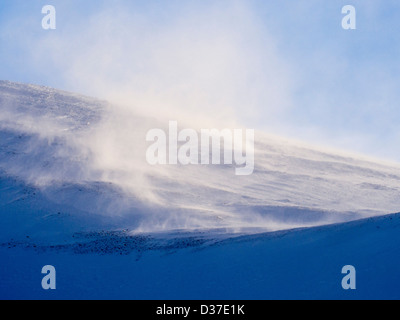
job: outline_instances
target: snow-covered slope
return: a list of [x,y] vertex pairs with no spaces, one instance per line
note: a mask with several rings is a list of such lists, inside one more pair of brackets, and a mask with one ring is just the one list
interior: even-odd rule
[[[149,129],[166,127],[167,123],[94,99],[43,87],[0,81],[0,298],[99,298],[178,299],[197,298],[207,299],[328,298],[399,298],[399,215],[387,215],[400,211],[400,166],[381,163],[360,157],[311,147],[260,133],[256,135],[255,172],[250,176],[237,177],[232,166],[150,166],[145,161],[146,133]],[[341,289],[341,267],[349,264],[356,266],[360,279],[357,292],[346,292]],[[45,292],[40,288],[41,268],[47,264],[55,265],[58,273],[58,289],[54,292]]]
[[[131,113],[116,112],[117,108],[105,102],[48,88],[1,81],[0,86],[0,173],[2,228],[6,229],[1,235],[20,231],[14,226],[22,220],[28,229],[34,223],[55,225],[68,218],[71,222],[63,222],[64,228],[42,228],[64,233],[73,224],[87,229],[88,224],[76,222],[84,219],[93,227],[100,226],[152,232],[177,229],[226,228],[233,230],[258,227],[267,230],[277,230],[334,223],[396,212],[400,210],[400,166],[383,164],[347,155],[312,148],[257,132],[255,167],[254,175],[238,177],[231,166],[150,166],[145,161],[146,131],[166,124]],[[18,220],[4,218],[11,212],[18,212]]]

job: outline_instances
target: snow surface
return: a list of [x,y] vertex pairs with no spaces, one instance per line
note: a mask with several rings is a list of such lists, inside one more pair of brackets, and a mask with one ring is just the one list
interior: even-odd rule
[[[358,298],[399,298],[399,215],[389,215],[400,211],[400,166],[349,154],[312,147],[258,132],[256,138],[256,167],[253,175],[246,177],[235,176],[233,166],[150,166],[145,161],[145,135],[148,129],[163,127],[168,123],[116,107],[106,102],[44,87],[0,81],[0,271],[0,298],[98,298],[177,299]],[[341,267],[352,263],[359,273],[359,290],[352,292],[341,289]],[[52,293],[41,290],[41,267],[48,264],[57,266],[58,289]]]
[[[76,242],[55,246],[40,244],[28,239],[24,241],[4,243],[0,248],[0,299],[154,299],[158,300],[183,299],[333,299],[400,299],[400,214],[342,224],[224,239],[210,237],[206,234],[173,234],[156,237],[149,235],[130,237],[123,233],[102,232],[76,235]],[[57,269],[57,289],[53,291],[41,290],[41,268],[46,264],[52,264]],[[341,288],[342,267],[349,264],[355,266],[357,273],[357,291],[346,291]]]

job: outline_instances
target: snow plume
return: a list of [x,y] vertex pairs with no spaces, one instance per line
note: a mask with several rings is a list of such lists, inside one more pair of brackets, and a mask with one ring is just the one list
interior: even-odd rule
[[247,129],[243,122],[257,114],[260,109],[270,110],[271,115],[288,107],[289,74],[284,62],[279,58],[273,39],[266,31],[248,1],[189,1],[184,3],[173,1],[158,8],[151,5],[135,6],[129,1],[114,1],[111,7],[108,1],[100,4],[85,17],[72,16],[81,6],[78,0],[67,3],[56,3],[58,23],[56,32],[43,32],[26,43],[20,25],[26,26],[31,21],[17,22],[8,28],[32,52],[30,64],[41,70],[44,79],[55,72],[59,73],[59,81],[65,89],[112,101],[105,108],[101,122],[91,129],[91,133],[74,140],[74,144],[84,154],[90,152],[92,161],[89,169],[102,175],[102,179],[110,180],[131,189],[147,198],[153,196],[148,190],[145,176],[156,174],[168,177],[174,174],[169,167],[149,168],[145,159],[147,145],[145,139],[147,132],[155,128],[165,129],[170,121],[177,121],[182,129]]
[[[134,12],[127,1],[114,1],[112,7],[100,5],[97,11],[80,20],[73,19],[74,23],[58,22],[57,32],[47,33],[26,44],[32,54],[32,61],[44,74],[58,72],[60,81],[66,89],[112,101],[107,103],[43,88],[6,85],[10,99],[2,100],[2,130],[29,134],[30,138],[22,136],[18,155],[3,158],[2,170],[46,188],[57,182],[85,184],[101,183],[114,185],[123,190],[123,197],[110,198],[109,209],[101,212],[108,215],[115,207],[122,216],[132,216],[137,198],[148,207],[136,227],[143,231],[183,228],[226,228],[261,227],[272,230],[344,221],[362,216],[395,212],[398,207],[399,183],[398,167],[374,164],[349,157],[310,149],[256,133],[254,174],[247,176],[236,176],[234,167],[227,165],[150,165],[146,160],[146,134],[154,128],[167,132],[170,121],[176,121],[181,129],[248,129],[245,124],[262,110],[271,117],[291,107],[291,76],[285,63],[279,56],[273,40],[246,1],[169,2],[161,11],[150,5]],[[74,6],[78,6],[79,0],[57,6],[59,19]],[[91,192],[82,202],[88,207],[94,196]],[[4,141],[14,141],[15,137],[4,133]],[[106,191],[96,193],[98,197],[105,198]],[[72,6],[63,12],[63,6]],[[67,203],[77,202],[74,197]]]
[[[57,30],[42,37],[29,44],[34,64],[45,70],[58,70],[64,87],[72,91],[106,99],[112,103],[105,108],[102,121],[85,138],[81,137],[79,145],[89,149],[92,156],[90,170],[101,174],[101,178],[119,185],[141,197],[155,201],[154,183],[148,184],[148,176],[172,177],[177,173],[170,166],[150,167],[145,160],[147,144],[145,138],[148,131],[155,128],[166,129],[170,121],[177,121],[181,129],[250,129],[243,124],[262,110],[269,110],[271,117],[289,107],[290,76],[286,66],[279,56],[272,37],[267,32],[251,6],[245,1],[170,2],[159,9],[152,6],[132,7],[130,1],[114,1],[111,8],[107,3],[82,19],[73,19],[74,23],[59,22]],[[72,7],[79,6],[75,0],[68,5],[57,6],[59,21],[65,12],[73,12]]]

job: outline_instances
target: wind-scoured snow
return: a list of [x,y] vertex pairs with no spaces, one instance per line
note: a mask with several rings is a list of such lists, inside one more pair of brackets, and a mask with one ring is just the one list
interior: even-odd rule
[[[0,81],[0,268],[0,298],[56,298],[214,299],[322,298],[399,298],[399,216],[392,213],[400,212],[400,166],[340,152],[318,148],[257,132],[255,144],[255,170],[251,176],[236,176],[234,166],[152,166],[146,163],[146,132],[154,128],[167,128],[169,119],[153,119],[138,112],[95,99],[44,87]],[[355,265],[361,278],[360,290],[346,293],[341,287],[341,267],[350,264]],[[55,265],[59,275],[57,292],[44,292],[40,286],[40,269],[47,264]],[[181,130],[190,124],[182,123]]]
[[[133,112],[127,113],[106,102],[48,88],[1,81],[0,86],[0,142],[1,212],[19,211],[28,226],[30,218],[38,220],[58,213],[62,217],[68,216],[70,220],[90,219],[92,225],[103,224],[137,231],[150,232],[180,229],[203,229],[226,228],[232,231],[255,227],[270,231],[342,222],[397,212],[400,207],[400,166],[385,164],[350,155],[322,150],[260,133],[256,134],[255,172],[249,176],[235,176],[232,166],[150,166],[145,159],[146,146],[145,137],[149,129],[167,126],[168,122],[146,118]],[[13,223],[12,219],[2,224],[8,230],[7,223]]]

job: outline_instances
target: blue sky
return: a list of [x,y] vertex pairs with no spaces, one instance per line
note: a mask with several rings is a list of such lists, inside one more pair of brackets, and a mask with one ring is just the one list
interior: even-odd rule
[[[336,147],[400,162],[400,132],[398,124],[400,120],[399,59],[400,4],[392,0],[332,1],[317,0],[283,1],[250,0],[246,1],[144,1],[54,0],[42,1],[1,0],[0,5],[0,79],[46,85],[110,99],[123,96],[128,101],[151,105],[156,113],[158,108],[179,111],[200,109],[207,113],[219,111],[215,118],[230,114],[249,127],[322,145]],[[47,4],[55,5],[57,12],[57,30],[47,32],[41,28],[41,7]],[[357,9],[357,30],[345,30],[341,28],[342,6],[352,4]]]

